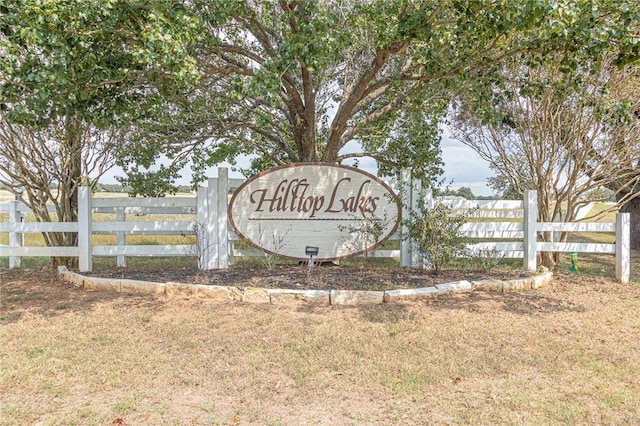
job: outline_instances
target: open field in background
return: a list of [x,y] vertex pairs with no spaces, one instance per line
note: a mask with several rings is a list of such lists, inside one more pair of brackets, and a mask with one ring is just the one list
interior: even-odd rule
[[11,192],[4,190],[0,190],[0,203],[6,203],[10,201],[14,200],[14,196]]
[[604,279],[559,272],[549,286],[536,290],[510,293],[482,292],[445,296],[429,301],[356,307],[219,303],[192,298],[125,294],[79,289],[58,281],[53,270],[2,270],[0,333],[0,425],[108,425],[112,424],[275,425],[635,425],[640,424],[640,286],[637,262],[634,266],[635,283],[621,284]]

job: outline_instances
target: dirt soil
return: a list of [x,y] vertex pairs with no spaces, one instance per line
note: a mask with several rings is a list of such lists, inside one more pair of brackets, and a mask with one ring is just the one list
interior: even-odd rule
[[203,271],[196,268],[126,268],[100,269],[86,275],[109,278],[129,279],[164,283],[169,282],[247,287],[329,290],[333,289],[348,290],[386,290],[402,288],[419,288],[463,280],[510,280],[530,276],[531,272],[515,270],[505,271],[459,270],[446,270],[436,274],[428,270],[397,269],[369,266],[343,266],[332,264],[312,267],[305,265],[240,266],[233,266],[226,270],[211,270]]

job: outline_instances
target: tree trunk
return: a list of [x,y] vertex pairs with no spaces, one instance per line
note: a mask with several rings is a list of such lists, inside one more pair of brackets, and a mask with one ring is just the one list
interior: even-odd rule
[[636,197],[627,203],[623,205],[620,209],[620,213],[630,213],[630,240],[631,240],[630,244],[632,249],[640,249],[640,197]]
[[[540,252],[538,256],[538,264],[542,266],[546,267],[551,270],[554,270],[557,264],[557,257],[555,252],[544,251],[546,252]],[[541,241],[546,242],[552,242],[553,238],[553,233],[548,231],[540,233]]]
[[[82,179],[82,154],[85,144],[83,140],[83,124],[73,117],[68,117],[65,123],[63,137],[60,142],[60,152],[62,164],[61,171],[61,178],[58,184],[58,198],[55,202],[57,208],[58,220],[62,222],[78,222],[78,189]],[[77,246],[79,235],[75,232],[54,233],[53,239],[59,246]],[[78,257],[52,257],[52,262],[54,266],[62,265],[73,268],[78,266]]]

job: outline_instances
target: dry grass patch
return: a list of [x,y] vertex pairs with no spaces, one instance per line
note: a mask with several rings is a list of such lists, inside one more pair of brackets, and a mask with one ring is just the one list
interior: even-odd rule
[[56,280],[50,270],[43,273],[2,271],[0,424],[132,424],[282,425],[287,424],[352,425],[425,424],[640,424],[640,318],[640,287],[638,283],[620,284],[601,279],[560,275],[548,288],[520,293],[479,292],[447,296],[429,302],[349,308],[335,306],[219,304],[204,300],[133,295],[80,290]]

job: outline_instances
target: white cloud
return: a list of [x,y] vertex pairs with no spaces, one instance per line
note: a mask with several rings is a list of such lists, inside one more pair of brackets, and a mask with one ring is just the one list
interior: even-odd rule
[[441,145],[443,162],[445,163],[444,168],[445,185],[450,184],[451,189],[456,189],[462,187],[469,187],[475,195],[492,195],[493,191],[487,184],[487,178],[493,176],[494,172],[489,167],[489,163],[481,158],[476,152],[462,143],[453,139],[444,136]]

